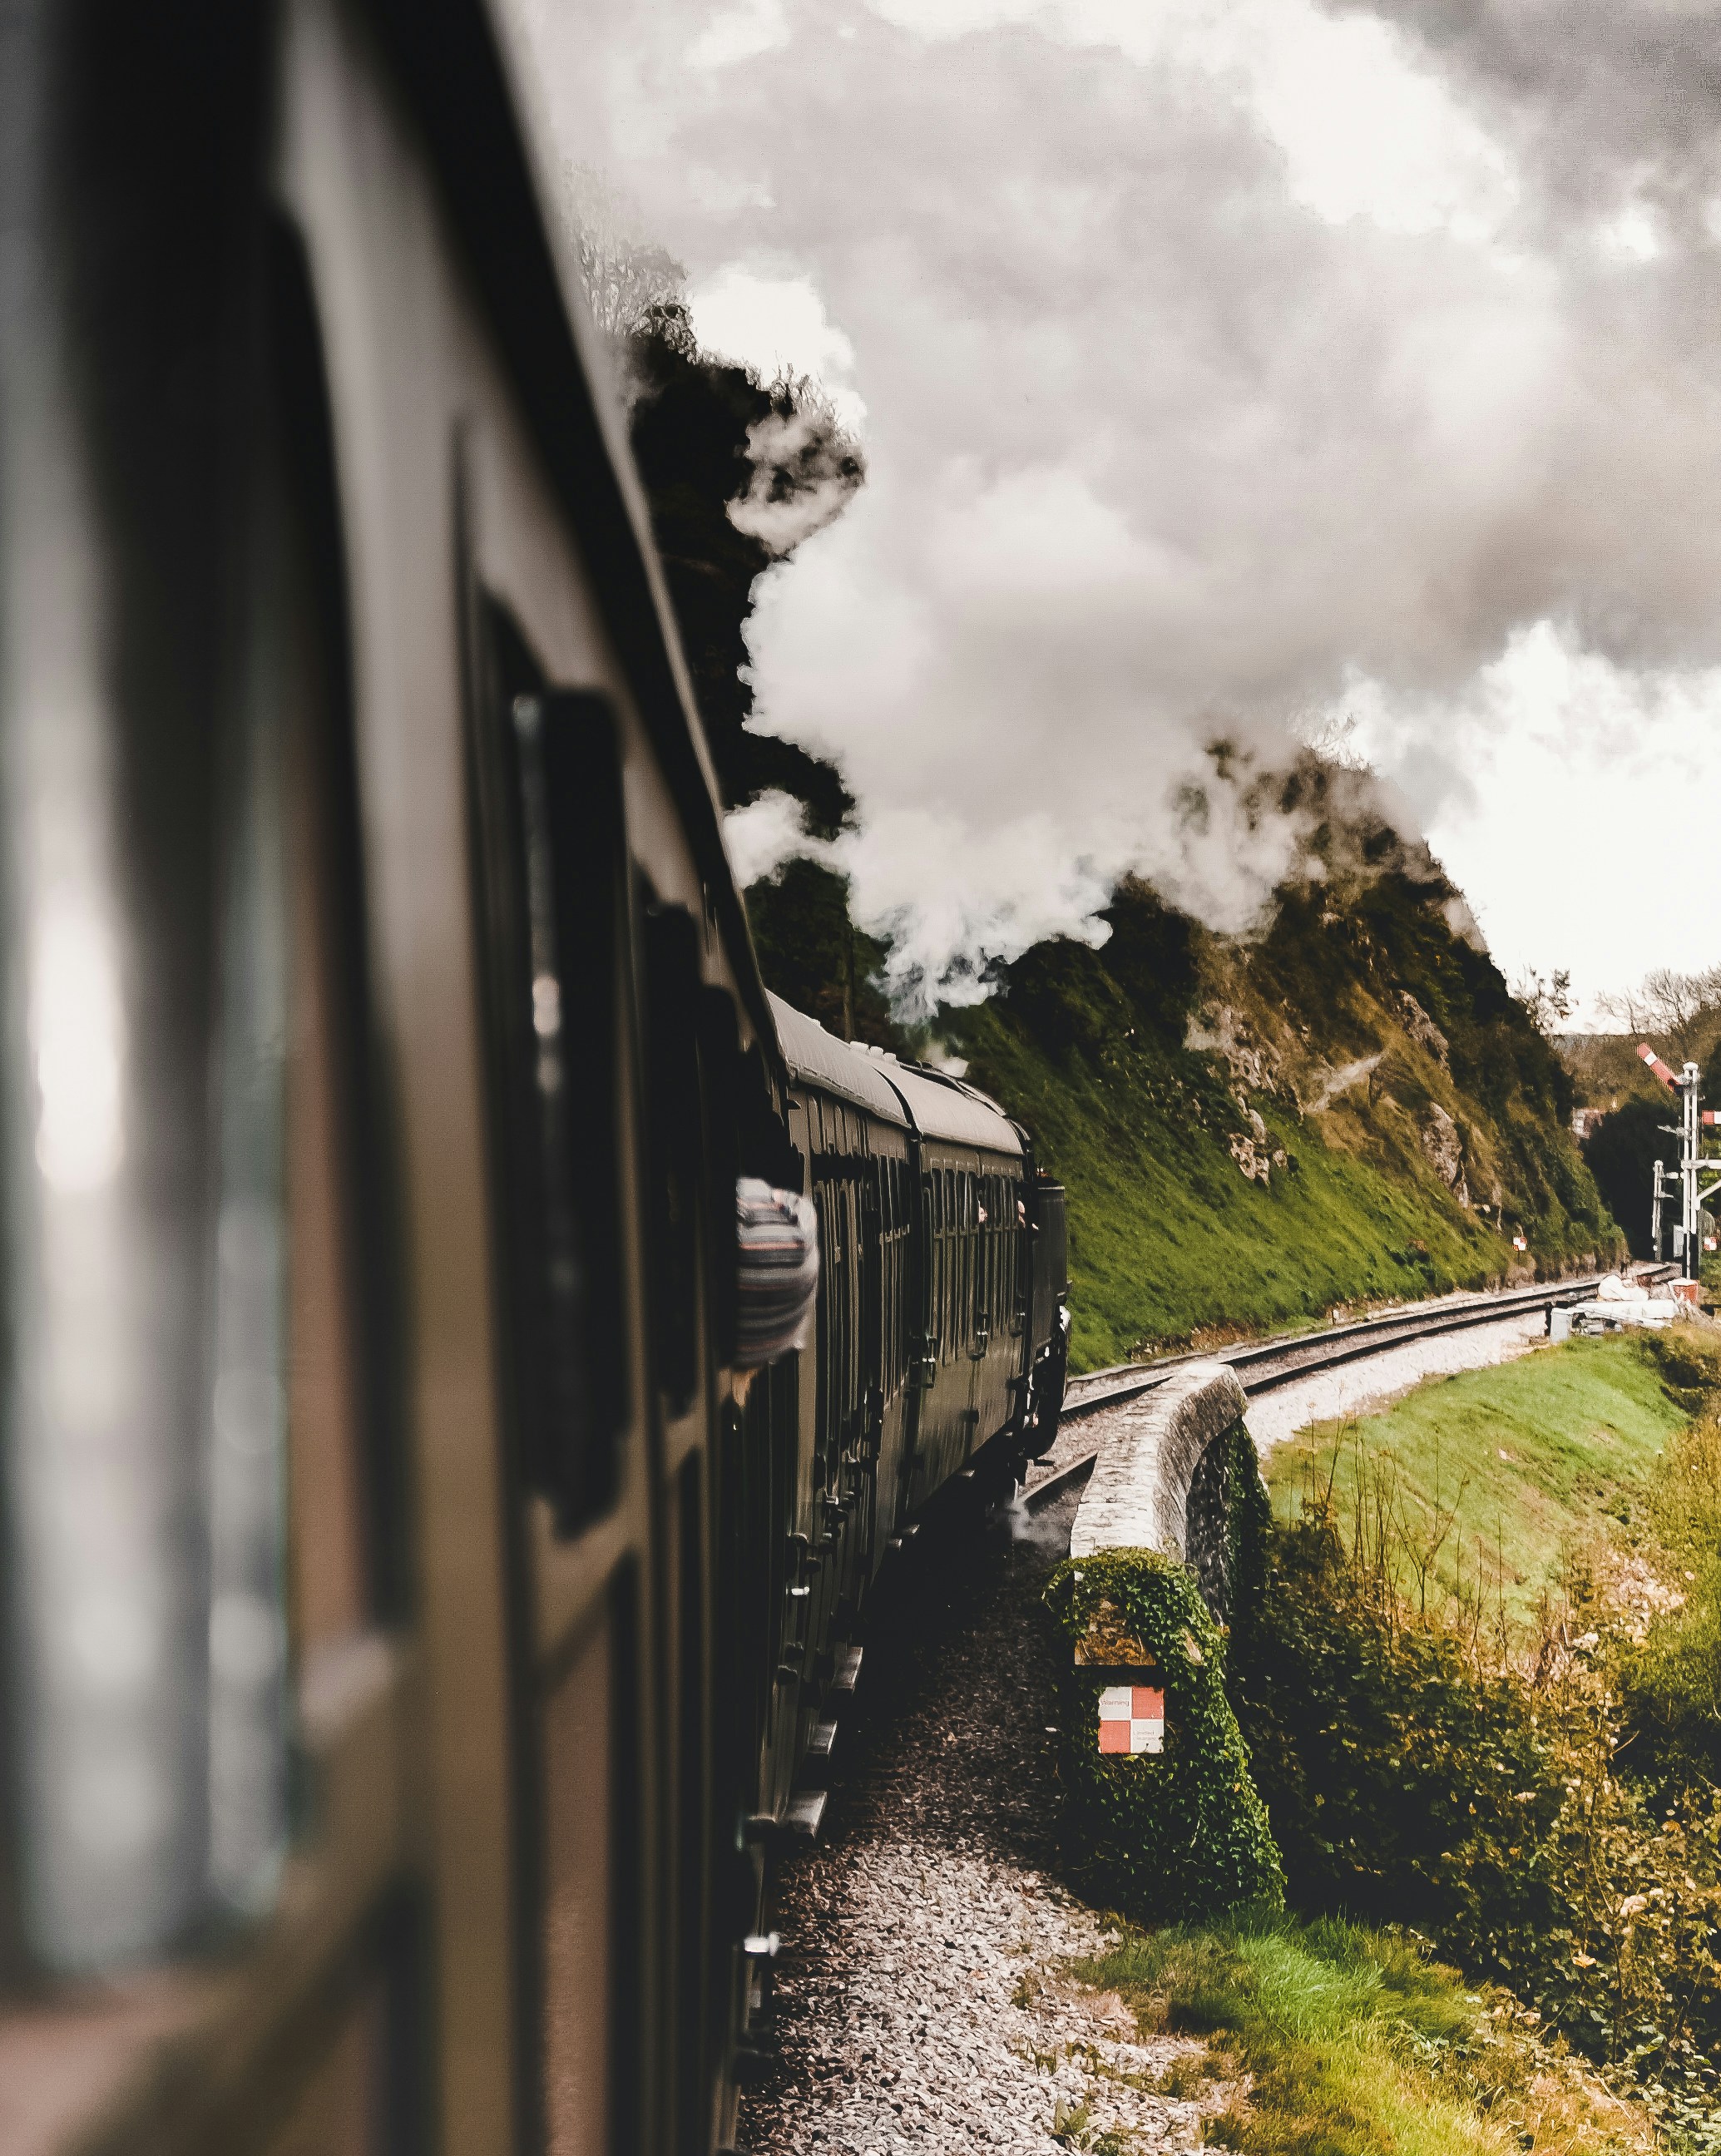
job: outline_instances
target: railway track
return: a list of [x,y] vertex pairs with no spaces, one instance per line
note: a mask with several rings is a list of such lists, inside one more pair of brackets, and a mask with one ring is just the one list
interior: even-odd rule
[[[1236,1371],[1245,1394],[1251,1399],[1298,1378],[1381,1353],[1407,1342],[1486,1325],[1584,1299],[1593,1292],[1603,1275],[1553,1282],[1420,1310],[1407,1310],[1290,1337],[1221,1349],[1203,1355],[1190,1353],[1169,1357],[1131,1375],[1126,1365],[1075,1381],[1062,1409],[1061,1427],[1132,1401],[1164,1384],[1176,1368],[1198,1359],[1226,1363]],[[1068,1462],[1027,1491],[1024,1501],[1030,1511],[1040,1510],[1091,1474],[1097,1452],[1091,1450]],[[1677,1269],[1664,1265],[1640,1268],[1636,1277],[1651,1281],[1666,1279]]]

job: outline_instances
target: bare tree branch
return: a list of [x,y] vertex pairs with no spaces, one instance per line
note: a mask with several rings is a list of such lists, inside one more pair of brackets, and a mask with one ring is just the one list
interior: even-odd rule
[[1665,968],[1652,970],[1636,988],[1598,998],[1598,1007],[1626,1030],[1652,1040],[1655,1045],[1679,1060],[1695,1055],[1701,1023],[1721,1007],[1721,966],[1688,974]]

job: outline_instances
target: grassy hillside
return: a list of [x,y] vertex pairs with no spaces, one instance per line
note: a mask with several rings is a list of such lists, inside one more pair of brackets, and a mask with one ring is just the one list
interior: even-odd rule
[[1137,884],[1120,889],[1107,912],[1112,937],[1101,951],[1062,939],[1035,947],[1008,968],[992,1002],[950,1018],[948,1034],[976,1079],[1033,1127],[1044,1159],[1070,1186],[1076,1364],[1090,1368],[1210,1331],[1255,1330],[1318,1317],[1337,1304],[1471,1287],[1620,1252],[1621,1240],[1568,1135],[1571,1081],[1487,958],[1461,933],[1461,901],[1439,877],[1393,870],[1342,891],[1331,883],[1285,894],[1269,934],[1248,946],[1212,937]]
[[1604,1518],[1624,1521],[1642,1496],[1651,1465],[1688,1419],[1636,1339],[1622,1337],[1539,1348],[1517,1362],[1426,1383],[1390,1408],[1348,1425],[1321,1424],[1272,1450],[1265,1466],[1279,1516],[1294,1519],[1304,1496],[1331,1488],[1335,1515],[1354,1518],[1360,1480],[1364,1506],[1385,1502],[1400,1532],[1391,1540],[1400,1589],[1416,1602],[1425,1589],[1418,1568],[1449,1590],[1462,1582],[1515,1618],[1528,1617],[1575,1543]]

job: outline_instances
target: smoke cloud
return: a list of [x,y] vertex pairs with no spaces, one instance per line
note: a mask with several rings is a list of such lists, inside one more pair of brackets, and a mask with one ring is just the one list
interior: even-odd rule
[[785,556],[838,516],[865,480],[865,461],[855,444],[844,433],[830,408],[804,395],[793,409],[773,412],[748,429],[747,439],[751,474],[747,493],[729,506],[728,516],[735,528],[756,539],[775,556]]
[[[1716,127],[1719,10],[1620,0],[1427,0],[1324,10],[1307,1],[786,0],[737,7],[519,0],[521,33],[563,152],[617,172],[698,284],[738,273],[808,293],[850,347],[871,470],[866,489],[762,582],[751,642],[760,724],[843,761],[864,822],[838,849],[867,920],[897,933],[907,976],[948,987],[1051,929],[1080,933],[1117,875],[1133,869],[1217,927],[1248,930],[1284,875],[1310,869],[1307,828],[1278,801],[1305,740],[1345,719],[1400,790],[1383,799],[1411,829],[1479,813],[1505,706],[1487,685],[1536,636],[1667,701],[1721,664],[1721,182]],[[734,833],[756,855],[779,807],[764,803]],[[1567,748],[1583,752],[1595,699],[1572,706]]]

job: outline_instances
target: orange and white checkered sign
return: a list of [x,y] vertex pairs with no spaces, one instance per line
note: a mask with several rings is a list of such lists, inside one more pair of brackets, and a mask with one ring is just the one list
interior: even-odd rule
[[1127,1685],[1107,1686],[1099,1695],[1098,1751],[1102,1754],[1130,1755],[1159,1753],[1164,1749],[1164,1709],[1163,1690],[1154,1687]]

